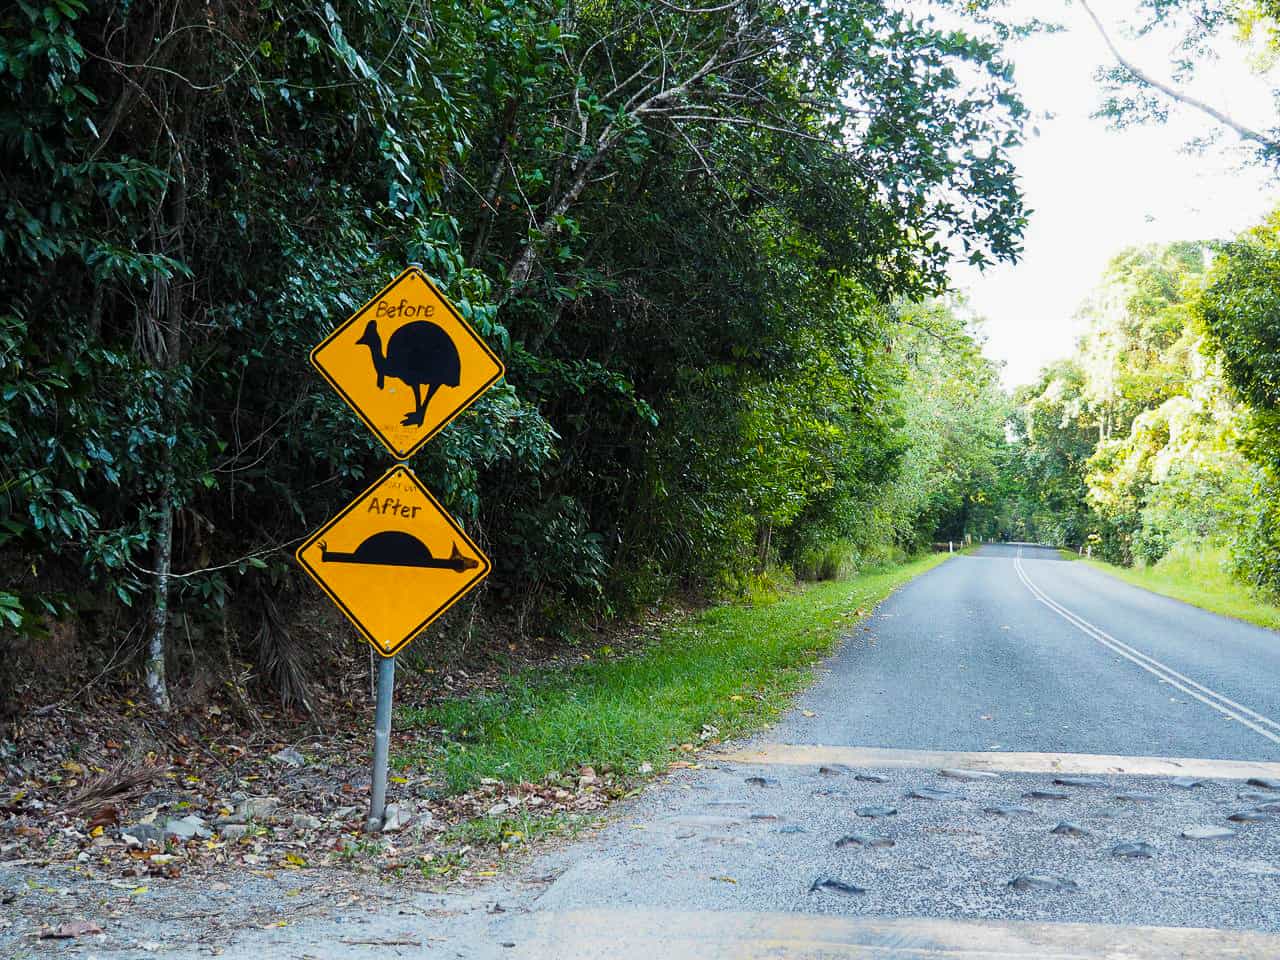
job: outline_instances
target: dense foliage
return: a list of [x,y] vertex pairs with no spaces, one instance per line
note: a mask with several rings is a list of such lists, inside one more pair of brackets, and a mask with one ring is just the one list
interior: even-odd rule
[[[1280,589],[1280,261],[1276,215],[1232,243],[1183,243],[1126,251],[1112,262],[1095,297],[1082,310],[1089,327],[1072,357],[1046,367],[1037,382],[1020,391],[1010,424],[1011,448],[1006,533],[1086,549],[1119,563],[1153,564],[1168,556],[1191,569],[1198,556],[1227,555],[1234,575],[1274,596]],[[1203,148],[1226,137],[1245,148],[1244,159],[1274,167],[1280,160],[1280,125],[1232,113],[1212,96],[1211,75],[1226,68],[1234,85],[1242,77],[1274,104],[1280,37],[1280,6],[1270,0],[1140,0],[1120,29],[1113,29],[1116,11],[1081,0],[1078,6],[1103,36],[1115,63],[1100,75],[1106,96],[1098,112],[1118,126],[1167,120],[1175,110],[1198,115],[1208,126],[1193,146]],[[1169,55],[1163,68],[1147,55],[1159,50]]]
[[1238,576],[1272,593],[1280,587],[1280,485],[1276,483],[1279,445],[1274,341],[1280,274],[1275,219],[1230,244],[1181,243],[1126,251],[1113,261],[1096,296],[1084,308],[1090,324],[1073,357],[1046,369],[1037,383],[1021,391],[1013,424],[1019,468],[1014,533],[1053,543],[1085,548],[1115,562],[1153,564],[1176,549],[1226,548]]
[[1232,242],[1219,247],[1217,260],[1197,303],[1197,313],[1222,361],[1226,378],[1247,406],[1239,446],[1254,465],[1250,485],[1239,507],[1240,531],[1234,556],[1236,567],[1246,580],[1272,594],[1280,594],[1280,354],[1278,341],[1280,314],[1280,214],[1272,214],[1263,224]]
[[[592,611],[622,610],[678,587],[720,587],[843,538],[868,551],[881,536],[908,546],[963,528],[974,505],[968,483],[989,483],[990,428],[973,456],[962,454],[965,398],[956,393],[939,432],[896,342],[922,343],[893,304],[941,292],[954,248],[977,264],[1015,256],[1025,219],[1008,157],[1025,117],[996,40],[1011,29],[965,2],[970,32],[942,28],[890,0],[675,5],[637,0],[265,1],[258,3],[21,1],[0,12],[0,263],[0,525],[0,611],[10,643],[52,629],[121,642],[115,662],[146,663],[152,699],[166,701],[165,677],[212,643],[301,699],[296,636],[281,599],[298,586],[286,550],[385,467],[382,452],[306,366],[307,350],[408,261],[420,262],[507,362],[508,380],[428,446],[415,466],[497,560],[485,603],[548,627]],[[952,322],[924,366],[977,365],[972,339]],[[178,621],[189,643],[166,642]]]

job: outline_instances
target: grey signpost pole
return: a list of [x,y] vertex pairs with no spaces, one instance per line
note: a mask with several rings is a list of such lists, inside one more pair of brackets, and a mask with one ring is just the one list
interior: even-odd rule
[[[366,833],[380,832],[384,823],[385,812],[389,747],[395,668],[395,656],[381,658],[378,672],[375,717],[375,731],[370,813],[366,825]],[[408,265],[421,271],[422,265],[418,262],[412,262]]]
[[366,825],[366,832],[372,833],[381,831],[384,821],[386,798],[388,760],[395,669],[395,657],[380,657],[377,684],[374,748],[370,813]]

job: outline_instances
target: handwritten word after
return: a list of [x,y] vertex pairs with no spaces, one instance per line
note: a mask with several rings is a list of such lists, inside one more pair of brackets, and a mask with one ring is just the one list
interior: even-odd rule
[[372,513],[384,516],[398,516],[411,519],[416,517],[422,506],[404,503],[398,498],[387,497],[380,499],[371,497],[365,513]]

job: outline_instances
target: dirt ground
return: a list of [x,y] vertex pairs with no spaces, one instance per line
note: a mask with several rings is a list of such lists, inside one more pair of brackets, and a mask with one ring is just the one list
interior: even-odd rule
[[[590,828],[607,805],[634,786],[608,772],[582,768],[536,783],[503,784],[488,780],[465,794],[447,794],[430,771],[391,770],[387,831],[371,836],[364,832],[369,800],[372,707],[366,669],[353,657],[349,675],[328,684],[319,711],[324,723],[224,696],[162,718],[121,691],[99,690],[90,702],[70,700],[30,711],[0,743],[0,957],[135,951],[140,957],[174,942],[206,944],[211,952],[238,930],[297,922],[311,916],[386,914],[390,904],[425,895],[461,896],[525,859],[526,849]],[[397,699],[412,703],[498,685],[503,674],[495,671],[439,678],[401,672]],[[393,731],[393,753],[416,753],[440,731]],[[539,840],[510,827],[511,818],[538,825]]]

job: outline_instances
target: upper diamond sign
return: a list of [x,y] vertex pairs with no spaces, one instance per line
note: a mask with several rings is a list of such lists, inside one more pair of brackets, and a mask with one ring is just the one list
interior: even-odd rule
[[398,460],[405,460],[492,386],[505,372],[500,360],[420,269],[410,266],[315,348],[310,355],[313,364]]

